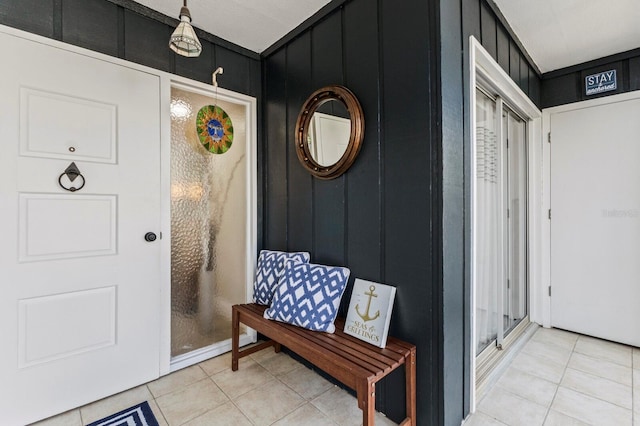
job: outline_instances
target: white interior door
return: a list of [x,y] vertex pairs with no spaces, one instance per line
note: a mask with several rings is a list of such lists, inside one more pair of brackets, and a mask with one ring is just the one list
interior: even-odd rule
[[551,322],[553,326],[640,347],[640,260],[640,168],[638,164],[640,153],[640,99],[619,100],[614,97],[609,103],[593,106],[584,106],[550,115],[551,143]]
[[[0,84],[0,244],[0,326],[3,345],[0,354],[0,424],[20,426],[149,381],[159,376],[159,322],[160,242],[145,242],[146,232],[160,233],[160,120],[159,77],[108,62],[1,33],[0,42],[4,50]],[[60,186],[59,177],[73,161],[86,181],[83,188],[71,193]],[[60,180],[66,187],[82,185],[80,176],[73,183],[63,175]]]

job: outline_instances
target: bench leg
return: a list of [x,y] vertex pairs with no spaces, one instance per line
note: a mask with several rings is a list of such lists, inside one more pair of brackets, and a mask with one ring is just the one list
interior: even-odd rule
[[416,415],[417,411],[416,404],[416,348],[413,348],[409,356],[405,361],[406,391],[405,398],[406,396],[406,417],[410,420],[408,424],[412,426],[416,426]]
[[232,371],[238,371],[239,347],[239,312],[232,306]]
[[359,407],[362,411],[363,415],[363,426],[374,426],[375,420],[375,383],[364,380],[358,383],[356,389]]

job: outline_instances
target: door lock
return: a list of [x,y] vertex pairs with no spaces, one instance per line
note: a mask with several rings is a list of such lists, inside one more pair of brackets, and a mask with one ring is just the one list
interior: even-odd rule
[[144,237],[145,241],[150,242],[152,242],[156,240],[157,238],[156,234],[152,232],[147,232]]

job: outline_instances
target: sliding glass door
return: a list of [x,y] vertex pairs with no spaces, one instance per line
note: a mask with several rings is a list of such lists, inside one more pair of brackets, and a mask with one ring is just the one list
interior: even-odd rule
[[503,302],[503,327],[505,336],[527,316],[527,265],[527,186],[526,123],[506,107],[504,108],[503,117],[504,134],[507,138],[507,225],[507,280]]
[[527,154],[526,123],[498,97],[478,88],[476,95],[476,118],[474,226],[475,250],[476,350],[476,356],[488,351],[502,349],[506,338],[527,316],[527,264]]

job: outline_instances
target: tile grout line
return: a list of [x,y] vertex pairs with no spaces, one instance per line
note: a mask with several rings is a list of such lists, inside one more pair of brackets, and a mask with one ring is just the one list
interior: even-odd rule
[[[567,387],[567,389],[587,397],[592,398],[627,411],[630,409],[614,402],[608,401],[576,389]],[[588,371],[584,371],[576,368],[569,367],[568,362],[567,364],[563,378],[569,368],[584,374],[590,375],[602,380],[608,381],[615,384],[627,387],[627,385],[611,379],[603,377]],[[587,357],[596,361],[602,362],[602,361],[611,363],[622,367],[629,368],[626,366],[607,359],[596,357],[580,352],[571,351],[574,353]],[[633,396],[634,389],[633,388],[633,361],[632,359],[631,369],[631,389],[632,405],[631,403],[632,426],[633,426],[634,411]],[[562,414],[580,421],[584,421],[563,413]],[[632,349],[632,357],[633,355],[633,347]],[[558,388],[561,387],[559,383]]]
[[[332,418],[312,402],[329,392],[337,386],[333,384],[326,390],[317,395],[310,399],[308,399],[303,395],[298,392],[282,380],[282,377],[289,373],[298,369],[306,368],[311,371],[315,374],[319,376],[319,374],[314,370],[307,367],[303,364],[299,362],[299,367],[295,368],[289,372],[274,376],[280,383],[291,390],[302,399],[302,403],[289,413],[273,422],[272,425],[280,421],[305,405],[309,404],[317,410],[328,420],[335,425],[337,425],[333,418]],[[357,398],[354,398],[356,403],[357,403]],[[297,362],[299,361],[293,360]]]
[[147,383],[145,386],[147,389],[153,400],[153,401],[160,412],[161,415],[167,425],[169,425],[169,423],[165,415],[165,414],[159,404],[158,404],[156,396],[152,393]]
[[[233,400],[213,379],[213,375],[209,375],[200,365],[198,362],[197,366],[204,372],[206,377],[200,380],[198,380],[186,386],[182,386],[185,388],[206,380],[210,380],[220,391],[227,399],[227,401],[222,403],[215,407],[210,409],[199,415],[193,418],[187,420],[178,426],[184,425],[217,409],[229,402],[231,402],[238,410],[251,424],[256,425],[252,420],[248,418],[244,411],[243,411],[237,406]],[[156,402],[164,417],[167,422],[167,424],[171,426],[165,416],[160,407]],[[223,370],[217,373],[225,371]]]
[[[271,424],[276,423],[292,413],[301,407],[309,401],[281,380],[279,376],[274,374],[269,370],[258,360],[254,359],[252,355],[249,355],[253,362],[260,366],[276,380],[295,393],[296,395],[300,396],[303,401],[303,403],[295,408],[290,412],[272,422]],[[247,420],[255,426],[255,423],[236,403],[233,398],[232,398],[214,382],[216,385],[236,408],[240,411]],[[239,398],[244,395],[256,389],[257,387],[237,396]],[[266,360],[278,355],[275,355],[265,358]],[[213,375],[208,377],[213,381]],[[264,384],[258,385],[260,386],[265,385]],[[300,366],[303,367],[302,363]]]
[[[575,351],[576,346],[579,339],[579,336],[574,343],[571,349],[571,353],[568,359],[565,364],[562,376],[556,386],[556,389],[553,396],[546,413],[543,422],[543,426],[546,421],[551,410],[554,402],[557,396],[558,391],[566,373],[570,361]],[[578,420],[580,419],[575,419]]]
[[[590,354],[579,352],[572,352],[584,357],[588,358],[593,361],[600,363],[606,363],[611,364],[616,367],[621,368],[629,369],[633,372],[633,362],[631,366],[622,364],[617,362]],[[626,384],[609,378],[597,375],[597,374],[577,368],[573,367],[573,369],[600,377],[620,384],[624,385]]]
[[[205,372],[205,377],[190,383],[182,386],[178,389],[159,396],[157,397],[159,398],[179,392],[185,391],[188,388],[199,383],[209,380],[230,400],[231,400],[210,376]],[[167,424],[171,426],[164,412],[158,403],[157,399],[149,389],[148,389],[150,393]],[[176,426],[183,425],[207,413],[208,412],[220,407],[225,404],[223,403],[195,417],[189,419]],[[174,372],[169,374],[176,373]]]
[[231,400],[231,402],[242,415],[248,420],[251,425],[256,426],[257,426],[255,422],[237,405],[235,401]]

